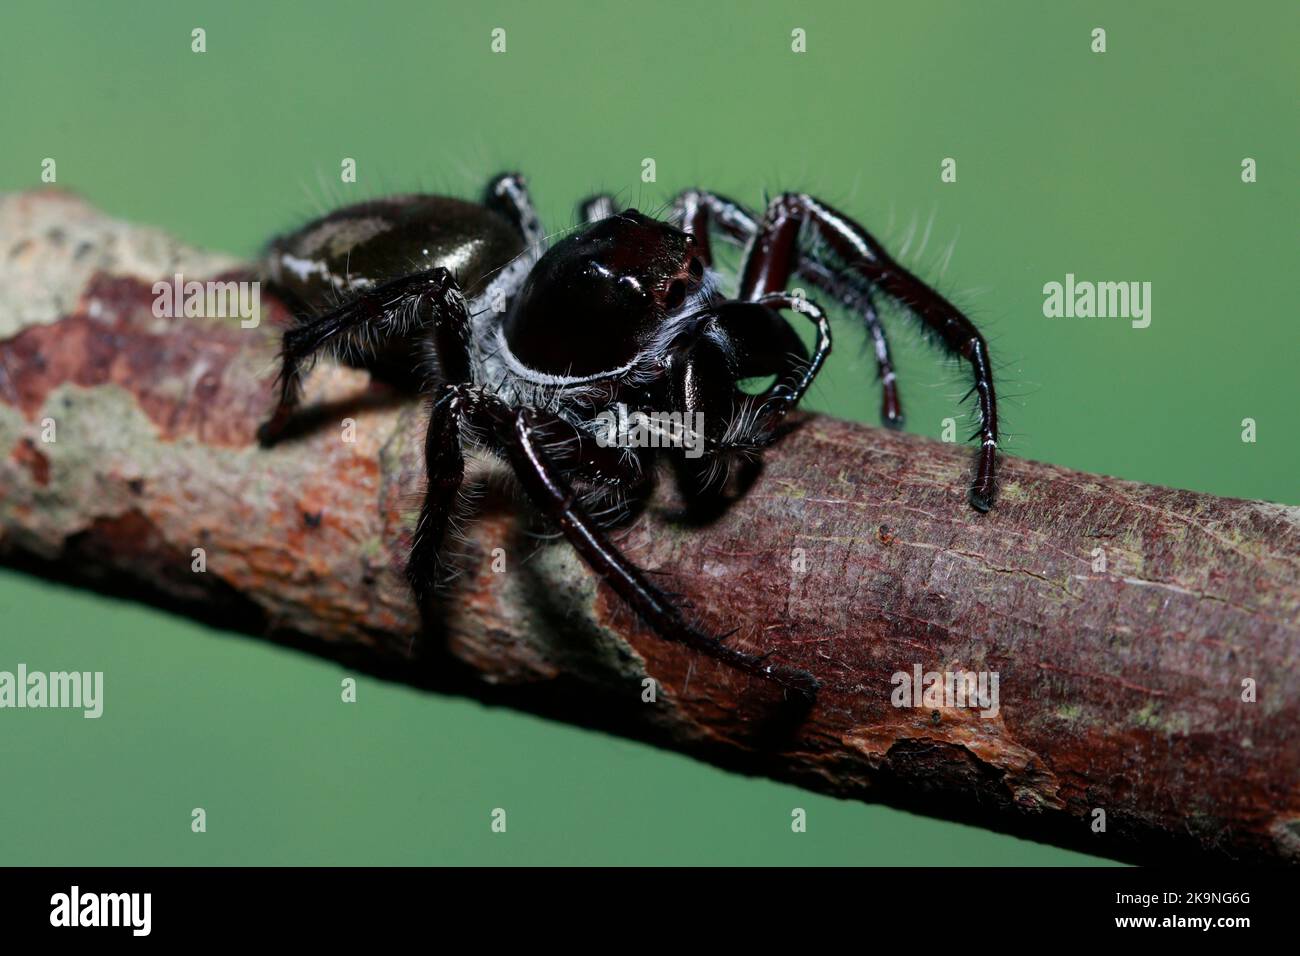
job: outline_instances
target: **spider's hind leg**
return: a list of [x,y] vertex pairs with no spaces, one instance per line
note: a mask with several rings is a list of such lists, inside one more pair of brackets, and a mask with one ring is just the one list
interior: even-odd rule
[[424,455],[427,484],[406,567],[406,576],[413,590],[422,616],[427,612],[429,599],[437,588],[448,577],[449,566],[442,561],[442,551],[448,529],[454,520],[464,478],[465,465],[463,448],[468,396],[463,386],[447,385],[440,389],[432,401],[426,434]]
[[534,203],[528,190],[525,178],[520,173],[503,173],[493,178],[486,187],[483,202],[487,207],[504,216],[516,226],[527,245],[532,246],[542,243],[546,236]]
[[395,340],[430,336],[442,380],[455,382],[464,381],[469,375],[468,347],[471,323],[464,299],[451,273],[442,267],[393,279],[356,293],[338,307],[315,318],[306,319],[283,333],[278,404],[269,419],[257,433],[262,445],[271,445],[282,437],[300,401],[303,368],[323,349],[339,356],[347,352],[373,356],[378,348]]
[[586,198],[578,204],[578,218],[581,223],[591,224],[613,216],[616,212],[615,198],[612,194],[600,193]]

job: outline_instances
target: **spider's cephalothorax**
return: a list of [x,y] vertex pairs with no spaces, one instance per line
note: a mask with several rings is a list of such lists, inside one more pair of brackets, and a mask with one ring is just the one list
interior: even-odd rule
[[[811,698],[819,684],[810,674],[730,646],[702,632],[611,543],[586,503],[604,494],[620,499],[645,492],[655,454],[675,454],[706,486],[732,457],[754,456],[774,440],[783,417],[800,401],[831,350],[830,325],[818,305],[785,289],[796,275],[861,315],[872,339],[883,386],[883,418],[892,427],[902,423],[892,362],[873,299],[882,295],[913,314],[945,349],[971,362],[979,410],[981,443],[969,502],[985,512],[993,501],[997,437],[996,408],[987,346],[968,318],[900,265],[862,227],[812,196],[785,193],[760,217],[716,194],[692,190],[677,197],[668,223],[628,210],[616,213],[608,195],[582,203],[580,227],[548,248],[521,176],[504,174],[490,182],[482,205],[442,197],[410,196],[366,202],[337,211],[271,243],[265,270],[297,317],[283,337],[280,404],[260,433],[267,444],[281,436],[298,403],[303,365],[322,349],[433,396],[425,452],[428,486],[406,571],[423,612],[442,573],[440,551],[463,489],[465,444],[479,442],[507,459],[531,498],[606,582],[658,633]],[[747,247],[735,297],[723,296],[709,246],[713,235]],[[816,328],[812,355],[782,313],[801,315]],[[773,378],[761,395],[742,391],[739,380]],[[613,426],[631,420],[639,424],[630,434]]]

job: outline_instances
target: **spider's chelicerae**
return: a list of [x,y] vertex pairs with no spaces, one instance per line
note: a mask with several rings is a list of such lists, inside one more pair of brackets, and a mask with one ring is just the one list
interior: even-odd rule
[[[260,433],[264,444],[280,438],[298,402],[303,368],[322,349],[432,395],[425,450],[427,489],[406,571],[424,613],[442,573],[441,549],[462,492],[466,445],[483,445],[507,459],[530,497],[606,582],[663,638],[684,642],[742,670],[773,680],[808,700],[819,686],[811,675],[705,635],[609,541],[591,501],[645,494],[657,450],[608,440],[609,410],[681,414],[686,424],[703,422],[694,453],[674,450],[684,471],[705,487],[730,459],[755,455],[774,440],[781,420],[802,398],[831,350],[830,323],[814,301],[785,291],[796,275],[861,316],[873,343],[882,381],[884,421],[896,427],[902,419],[888,346],[874,303],[882,295],[915,316],[943,348],[971,363],[982,439],[969,503],[984,512],[993,501],[997,435],[996,407],[988,350],[979,332],[958,309],[896,262],[867,231],[833,208],[806,194],[782,194],[760,217],[728,198],[694,189],[677,196],[667,222],[630,210],[615,212],[611,196],[595,196],[580,205],[581,227],[549,247],[521,176],[507,174],[490,181],[482,204],[429,195],[403,196],[346,206],[272,242],[265,269],[297,317],[283,337],[280,404]],[[714,235],[746,247],[735,297],[723,296],[710,249]],[[801,316],[816,327],[812,356],[783,313]],[[775,378],[761,395],[744,392],[738,381]]]

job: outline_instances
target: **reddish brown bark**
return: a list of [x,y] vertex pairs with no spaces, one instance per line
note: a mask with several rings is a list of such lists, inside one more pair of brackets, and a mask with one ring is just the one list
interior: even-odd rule
[[[982,517],[964,505],[968,449],[813,416],[782,441],[748,496],[719,521],[694,529],[673,518],[668,491],[619,538],[637,562],[691,602],[705,627],[737,631],[732,642],[815,672],[826,685],[808,713],[782,703],[768,686],[652,635],[560,544],[538,545],[517,517],[523,510],[484,463],[489,493],[464,545],[467,572],[447,604],[442,632],[416,638],[416,616],[400,572],[422,486],[422,405],[390,394],[360,372],[322,365],[308,381],[317,426],[286,446],[264,452],[253,438],[270,405],[277,307],[266,301],[258,329],[231,320],[154,318],[150,277],[204,278],[235,263],[181,249],[159,235],[106,220],[76,200],[53,193],[0,198],[0,551],[12,562],[151,597],[423,686],[466,692],[651,739],[735,767],[855,798],[876,799],[1127,859],[1209,858],[1296,862],[1300,857],[1300,509],[1149,486],[1006,458],[998,508]],[[998,672],[1000,712],[986,719],[969,707],[893,707],[891,674],[923,668]],[[207,572],[191,571],[193,548],[206,550]],[[658,682],[657,702],[641,701],[646,676]],[[504,548],[505,573],[492,571],[492,549]],[[54,419],[57,440],[43,441],[43,420]],[[342,420],[355,420],[355,442],[344,441]],[[1092,831],[1096,810],[1106,811],[1105,833]],[[1257,687],[1257,701],[1242,701],[1245,679]]]

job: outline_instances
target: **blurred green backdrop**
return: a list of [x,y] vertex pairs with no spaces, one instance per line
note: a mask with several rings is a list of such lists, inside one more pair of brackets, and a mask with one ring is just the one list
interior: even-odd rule
[[[506,167],[524,170],[551,225],[569,225],[575,200],[602,187],[645,209],[696,183],[761,203],[765,192],[804,188],[842,206],[899,248],[916,225],[906,260],[969,311],[985,330],[999,364],[1008,452],[1077,468],[1226,495],[1299,502],[1295,303],[1296,3],[592,3],[7,3],[0,12],[0,190],[37,187],[43,158],[57,159],[58,181],[117,215],[164,226],[193,243],[251,255],[267,237],[338,201],[411,187],[475,195],[486,177]],[[106,714],[95,722],[70,712],[0,711],[0,863],[1096,863],[1095,859],[1015,839],[732,775],[641,745],[361,678],[359,705],[340,706],[338,667],[135,606],[0,572],[0,666],[106,671]],[[1070,272],[1082,279],[1153,282],[1151,327],[1137,331],[1122,319],[1045,319],[1042,286]],[[967,386],[965,371],[947,365],[894,325],[908,428],[936,436]],[[837,350],[812,400],[816,408],[874,423],[879,402],[872,363],[848,321],[840,321]],[[511,814],[508,835],[490,834],[488,813],[499,805]],[[808,833],[790,833],[791,807],[809,809]],[[190,834],[190,808],[207,808],[208,833]],[[359,183],[339,183],[341,158],[357,159]],[[957,183],[939,182],[944,157],[957,159]],[[1241,182],[1243,158],[1258,161],[1258,183]],[[642,159],[656,160],[658,182],[641,183]],[[507,52],[491,53],[490,32],[506,29]],[[1090,51],[1093,28],[1107,30],[1107,52]],[[193,28],[206,29],[207,53],[191,52]],[[791,52],[792,29],[806,30],[807,53]],[[1258,442],[1240,440],[1245,417],[1257,420]]]

